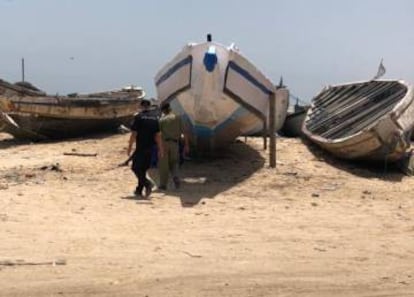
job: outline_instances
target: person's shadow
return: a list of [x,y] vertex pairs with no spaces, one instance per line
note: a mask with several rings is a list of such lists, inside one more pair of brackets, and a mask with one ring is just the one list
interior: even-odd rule
[[132,194],[124,196],[122,196],[121,199],[126,200],[132,200],[138,203],[138,204],[142,204],[145,205],[145,204],[149,205],[153,205],[153,201],[152,203],[151,199],[143,197],[138,197]]
[[254,173],[265,166],[265,160],[257,150],[242,142],[236,141],[224,149],[215,152],[214,155],[198,157],[189,161],[185,161],[180,169],[181,183],[180,189],[176,190],[174,189],[167,191],[168,195],[180,197],[179,198],[183,207],[190,207],[196,205],[203,199],[208,198],[210,199],[247,179]]

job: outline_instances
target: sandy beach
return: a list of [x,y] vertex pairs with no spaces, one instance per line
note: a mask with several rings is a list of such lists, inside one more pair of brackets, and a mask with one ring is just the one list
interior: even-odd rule
[[[72,296],[181,296],[319,296],[414,296],[414,178],[405,176],[396,169],[379,164],[373,167],[338,160],[299,139],[277,138],[277,169],[268,168],[268,154],[259,138],[241,138],[214,158],[189,160],[182,167],[183,184],[181,189],[153,193],[150,201],[136,200],[132,195],[136,181],[129,168],[116,166],[126,158],[127,134],[97,135],[92,138],[34,144],[15,141],[10,135],[0,134],[0,296]],[[66,153],[97,154],[89,157],[72,155]]]

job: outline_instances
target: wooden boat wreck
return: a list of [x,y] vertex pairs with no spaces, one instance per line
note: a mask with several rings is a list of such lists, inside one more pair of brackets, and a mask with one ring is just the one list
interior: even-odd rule
[[128,126],[139,107],[139,103],[146,93],[140,88],[131,88],[85,95],[71,94],[67,96],[47,95],[43,92],[26,84],[12,84],[0,79],[0,131],[10,133],[16,138],[33,140],[58,139],[82,136],[94,132],[106,131],[117,128],[122,123]]
[[188,44],[169,62],[155,75],[155,82],[158,98],[161,103],[169,102],[173,110],[182,116],[185,127],[190,137],[191,143],[201,151],[210,151],[226,145],[240,135],[252,134],[257,131],[267,132],[269,112],[269,99],[272,94],[276,92],[276,130],[280,129],[285,118],[288,104],[288,94],[287,89],[281,89],[277,92],[273,83],[267,78],[250,62],[246,59],[234,45],[227,47],[211,41],[211,36],[208,36],[207,42],[196,44]]
[[287,115],[282,127],[280,131],[280,134],[287,137],[301,137],[303,134],[302,129],[303,123],[305,119],[309,105],[301,105],[297,103],[290,108],[288,108]]
[[312,141],[333,154],[341,158],[390,161],[395,161],[403,157],[410,144],[410,135],[414,125],[414,119],[413,88],[403,81],[393,80],[373,80],[371,81],[358,82],[326,87],[313,99],[302,128],[305,135]]

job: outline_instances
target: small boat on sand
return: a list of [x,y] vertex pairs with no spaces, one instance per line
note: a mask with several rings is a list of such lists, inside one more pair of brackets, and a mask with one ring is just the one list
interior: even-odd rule
[[410,145],[410,135],[414,125],[414,100],[412,87],[403,81],[395,80],[372,80],[368,81],[349,83],[326,87],[314,98],[306,116],[302,129],[304,133],[310,140],[338,157],[348,159],[380,160],[385,161],[395,161],[403,157]]
[[288,94],[287,89],[276,90],[275,85],[249,61],[240,52],[233,44],[228,47],[212,41],[209,35],[207,42],[186,45],[180,52],[159,71],[155,77],[155,84],[160,102],[170,102],[172,109],[182,116],[185,127],[190,137],[190,142],[200,151],[210,151],[227,145],[239,136],[251,134],[259,131],[263,134],[267,132],[269,121],[269,101],[272,94],[276,93],[276,130],[280,129],[285,118],[288,104]]
[[140,100],[145,96],[145,92],[140,88],[136,87],[85,95],[71,94],[66,96],[48,95],[27,83],[12,84],[0,79],[0,130],[11,134],[17,138],[33,140],[56,139],[83,136],[89,133],[106,131],[117,128],[121,124],[129,125],[138,109]]
[[289,106],[286,118],[280,132],[281,136],[292,137],[301,137],[303,134],[302,129],[303,123],[305,119],[308,108],[309,110],[309,105],[302,105],[297,102],[293,106]]

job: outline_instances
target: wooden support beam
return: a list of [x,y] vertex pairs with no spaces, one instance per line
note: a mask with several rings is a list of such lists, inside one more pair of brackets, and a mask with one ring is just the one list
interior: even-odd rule
[[276,95],[277,94],[273,93],[270,95],[269,108],[269,129],[268,134],[270,139],[269,154],[270,167],[275,169],[276,165],[276,132],[275,134],[276,126],[275,116],[276,110]]
[[63,154],[68,156],[72,156],[89,157],[96,157],[97,155],[97,153],[85,153],[69,152],[64,152]]

